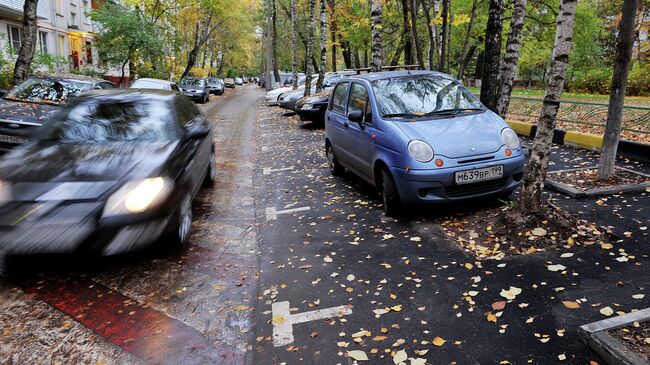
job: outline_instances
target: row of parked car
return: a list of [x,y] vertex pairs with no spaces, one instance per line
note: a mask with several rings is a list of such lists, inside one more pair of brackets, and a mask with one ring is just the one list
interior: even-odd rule
[[28,255],[113,255],[136,250],[155,242],[163,242],[182,246],[188,242],[192,218],[192,201],[201,186],[211,186],[216,178],[215,149],[210,125],[206,117],[188,97],[201,85],[205,91],[220,93],[219,89],[207,89],[207,85],[219,85],[223,83],[191,78],[182,80],[178,85],[163,80],[141,79],[125,90],[107,81],[74,76],[33,76],[16,86],[0,99],[0,149],[5,151],[0,157],[0,273],[10,258]]
[[348,170],[377,188],[387,214],[396,215],[402,213],[405,204],[424,203],[445,203],[489,197],[505,199],[519,186],[523,178],[525,157],[517,135],[502,118],[485,107],[474,95],[452,76],[438,72],[406,70],[369,73],[335,73],[326,75],[323,92],[313,96],[304,97],[304,77],[298,80],[299,88],[283,87],[268,92],[266,96],[269,105],[277,105],[295,111],[302,120],[310,120],[325,124],[324,146],[331,174],[339,175]]

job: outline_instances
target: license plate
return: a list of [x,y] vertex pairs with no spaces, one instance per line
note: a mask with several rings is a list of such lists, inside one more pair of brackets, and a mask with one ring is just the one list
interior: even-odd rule
[[21,144],[26,142],[29,140],[26,138],[0,134],[0,142],[2,142],[14,144]]
[[455,180],[456,184],[465,184],[482,181],[496,179],[503,177],[503,165],[496,165],[489,167],[469,170],[461,171],[455,173]]

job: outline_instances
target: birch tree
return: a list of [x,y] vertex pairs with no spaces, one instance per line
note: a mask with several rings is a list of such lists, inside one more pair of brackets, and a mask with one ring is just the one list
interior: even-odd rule
[[291,28],[291,51],[292,73],[292,89],[296,90],[298,86],[297,82],[298,77],[297,66],[297,55],[296,34],[297,30],[296,25],[296,18],[297,14],[296,9],[296,0],[291,0],[290,8]]
[[37,32],[37,8],[38,0],[25,0],[23,10],[23,35],[21,45],[18,51],[18,56],[15,63],[13,78],[13,84],[16,85],[23,81],[29,73],[36,48]]
[[506,116],[517,70],[518,62],[521,46],[522,33],[525,17],[527,0],[514,0],[514,8],[511,20],[511,24],[506,45],[505,55],[503,61],[500,78],[501,84],[496,107],[498,114],[505,119]]
[[640,1],[638,0],[624,0],[622,8],[622,16],[619,24],[616,45],[616,60],[614,64],[614,73],[612,78],[608,110],[607,121],[598,169],[598,179],[603,180],[609,178],[614,174],[617,149],[621,134],[622,126],[623,109],[629,71],[633,50],[635,31],[635,24]]
[[273,71],[275,82],[279,83],[281,80],[278,67],[277,50],[277,17],[276,0],[272,0],[272,32],[273,30],[272,39],[272,61]]
[[320,0],[320,55],[321,59],[318,78],[316,86],[316,93],[322,92],[323,87],[323,83],[327,60],[327,28],[326,5],[325,0]]
[[[309,5],[310,19],[309,30],[307,36],[306,55],[306,59],[309,60],[313,57],[313,43],[315,23],[315,0],[309,0]],[[305,83],[304,96],[311,96],[311,84],[312,80],[313,66],[308,60],[306,63],[306,76]]]
[[458,80],[462,81],[464,74],[465,68],[467,63],[466,60],[470,41],[471,33],[474,22],[476,18],[476,12],[479,4],[479,0],[473,0],[472,7],[465,37],[461,53],[459,69],[458,70]]
[[491,110],[496,111],[496,107],[498,87],[498,77],[500,58],[502,31],[502,18],[504,10],[504,0],[490,0],[490,4],[486,29],[485,44],[484,59],[480,97],[482,103]]
[[379,72],[381,68],[383,60],[382,54],[383,50],[382,37],[382,0],[372,0],[371,11],[371,72]]
[[441,24],[442,30],[441,53],[438,62],[438,71],[444,72],[446,68],[445,62],[447,59],[447,54],[449,51],[448,47],[449,27],[448,21],[449,19],[449,0],[442,0],[442,26]]
[[555,124],[565,80],[565,75],[572,43],[573,30],[577,4],[577,0],[562,0],[557,18],[557,25],[554,46],[548,71],[549,79],[540,117],[537,126],[537,130],[526,174],[520,195],[519,206],[523,214],[528,214],[540,212],[542,205],[542,191],[548,167],[548,162]]

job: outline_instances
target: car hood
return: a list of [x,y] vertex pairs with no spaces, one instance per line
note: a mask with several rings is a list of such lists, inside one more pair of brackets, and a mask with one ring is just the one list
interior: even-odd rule
[[183,89],[201,90],[203,89],[203,87],[194,85],[179,84],[178,86]]
[[267,97],[272,96],[277,96],[285,92],[290,91],[293,89],[290,87],[282,87],[269,91],[266,95]]
[[43,124],[49,115],[60,108],[59,106],[47,104],[32,103],[8,100],[6,99],[0,99],[0,118],[1,120],[31,123]]
[[122,181],[148,177],[159,174],[163,165],[167,162],[178,145],[178,142],[136,143],[123,143],[75,144],[63,143],[44,145],[45,144],[30,143],[12,151],[0,160],[0,177],[12,185],[12,200],[34,200],[38,197],[50,195],[58,200],[85,199],[96,198]]
[[412,140],[424,140],[432,146],[436,155],[441,155],[451,158],[460,158],[497,152],[503,144],[501,137],[501,130],[506,127],[505,122],[488,110],[482,113],[461,115],[451,118],[446,118],[427,120],[419,120],[414,122],[398,121],[393,122]]

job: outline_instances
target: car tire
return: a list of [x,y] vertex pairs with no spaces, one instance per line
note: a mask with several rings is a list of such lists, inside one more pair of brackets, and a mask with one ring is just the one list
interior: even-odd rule
[[390,173],[386,168],[382,168],[380,174],[380,179],[378,189],[383,201],[384,209],[386,215],[394,217],[400,215],[402,211],[402,203],[395,183]]
[[211,151],[209,162],[209,165],[207,169],[206,174],[203,181],[203,186],[209,188],[214,186],[216,182],[217,173],[216,164],[216,159],[214,151]]
[[333,149],[329,143],[327,143],[326,146],[326,154],[328,162],[328,164],[331,174],[335,176],[341,176],[345,173],[345,168],[339,163],[334,153]]
[[167,233],[167,241],[175,248],[181,248],[186,246],[189,241],[193,217],[192,216],[192,199],[190,193],[185,193],[180,199],[178,208],[173,217]]

